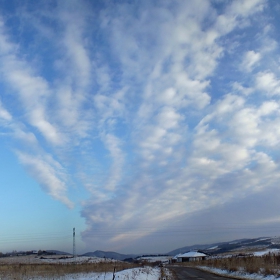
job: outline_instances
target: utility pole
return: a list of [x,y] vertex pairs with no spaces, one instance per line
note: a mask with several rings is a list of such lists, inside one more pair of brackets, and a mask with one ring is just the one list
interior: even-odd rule
[[73,258],[75,258],[76,254],[75,240],[75,228],[73,228]]

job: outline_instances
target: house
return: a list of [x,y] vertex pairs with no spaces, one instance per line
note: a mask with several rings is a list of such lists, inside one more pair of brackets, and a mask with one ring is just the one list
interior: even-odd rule
[[188,262],[192,261],[205,260],[206,256],[207,256],[206,254],[194,251],[190,251],[192,252],[189,252],[175,256],[177,260],[177,262]]
[[170,264],[178,262],[177,257],[176,256],[172,257],[169,261],[169,265]]

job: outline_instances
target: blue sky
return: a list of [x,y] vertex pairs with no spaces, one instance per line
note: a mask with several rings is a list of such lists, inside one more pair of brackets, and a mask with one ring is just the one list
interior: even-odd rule
[[1,0],[0,5],[0,74],[0,251],[46,249],[72,250],[72,228],[76,227],[77,251],[112,250],[124,253],[164,253],[179,247],[196,243],[208,243],[247,237],[279,235],[280,224],[279,183],[280,172],[279,155],[280,130],[279,5],[278,1],[252,0],[221,1],[217,0],[175,1],[14,1]]

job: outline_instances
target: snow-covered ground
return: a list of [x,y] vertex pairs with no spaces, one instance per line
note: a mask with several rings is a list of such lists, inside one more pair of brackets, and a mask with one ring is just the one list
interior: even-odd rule
[[78,256],[74,258],[68,255],[67,256],[55,255],[51,255],[39,257],[37,256],[32,255],[30,256],[19,256],[0,258],[0,264],[10,264],[15,263],[28,264],[32,264],[37,263],[35,264],[46,263],[93,263],[106,262],[110,263],[117,262],[117,260],[107,258],[103,258],[84,256]]
[[209,250],[213,250],[218,248],[218,246],[214,246],[210,248],[207,249]]
[[[115,273],[115,279],[118,280],[158,280],[160,277],[160,268],[157,268],[145,267],[143,268],[136,268],[124,270],[119,272]],[[112,280],[113,278],[113,274],[112,272],[108,273],[86,273],[70,274],[66,276],[55,278],[58,280],[70,280],[74,279],[81,280]],[[54,278],[36,278],[39,280],[47,280],[52,279]]]
[[[262,256],[270,254],[280,254],[280,249],[264,249],[266,250],[262,250],[253,252],[244,252],[243,254],[245,255]],[[238,255],[238,253],[234,253],[230,254],[214,255],[207,258],[208,259],[221,259],[230,258],[234,257]]]
[[[36,263],[48,263],[52,264],[75,263],[75,264],[108,262],[108,263],[119,262],[115,260],[106,258],[90,257],[85,256],[73,258],[69,258],[69,256],[65,256],[60,259],[61,256],[45,256],[41,259],[37,257],[26,257],[3,258],[7,261],[4,263],[19,263],[19,261],[24,264],[27,263],[31,264]],[[161,272],[161,268],[157,267],[152,267],[148,266],[146,267],[134,268],[121,271],[115,273],[115,280],[156,280],[160,279]],[[113,272],[91,272],[89,273],[81,273],[69,274],[65,276],[57,276],[55,279],[60,280],[70,280],[74,279],[81,280],[113,280]],[[37,277],[31,276],[27,279],[46,280],[54,279],[53,277]],[[168,269],[165,273],[168,274]],[[5,279],[7,278],[1,278],[0,275],[0,279]]]
[[73,258],[72,257],[60,258],[62,259],[55,257],[57,256],[49,256],[44,258],[39,260],[41,260],[41,262],[54,263],[90,263],[109,262],[117,262],[116,260],[107,258],[91,257],[85,256],[81,256]]
[[145,260],[145,261],[153,263],[153,262],[157,262],[168,263],[169,261],[172,257],[168,256],[148,256],[146,257],[140,257],[136,259],[139,260]]
[[215,273],[220,275],[238,277],[242,277],[242,279],[246,279],[263,280],[280,280],[280,277],[277,277],[273,275],[263,276],[265,275],[255,274],[249,274],[241,271],[233,272],[228,272],[230,271],[214,268],[200,266],[201,269]]
[[[213,272],[217,274],[228,276],[241,277],[243,278],[241,279],[245,279],[266,280],[280,280],[280,276],[269,275],[267,276],[259,274],[250,274],[245,272],[241,270],[240,271],[232,272],[229,271],[216,268],[208,267],[204,266],[200,266],[201,269]],[[276,255],[280,254],[280,249],[265,249],[267,250],[255,251],[257,252],[252,252],[249,254],[257,257],[261,257],[270,254],[274,254]],[[234,256],[235,255],[223,255],[210,257],[210,259],[212,258],[213,259],[230,258]],[[280,274],[280,270],[279,268],[279,272]]]
[[280,251],[280,249],[267,249],[267,250],[255,252],[252,254],[255,256],[263,256],[269,254],[278,254]]

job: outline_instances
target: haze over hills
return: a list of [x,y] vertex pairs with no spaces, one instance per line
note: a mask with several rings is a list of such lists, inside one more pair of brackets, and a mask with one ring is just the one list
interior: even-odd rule
[[[270,237],[248,238],[234,240],[227,242],[220,242],[208,244],[197,244],[178,248],[169,252],[165,254],[160,254],[161,256],[164,255],[173,256],[190,251],[199,250],[205,253],[213,255],[231,252],[254,252],[270,249],[280,249],[280,236],[276,237]],[[141,255],[137,254],[123,254],[115,252],[109,251],[97,250],[93,252],[88,252],[79,256],[95,257],[102,258],[108,258],[117,260],[122,261],[124,260],[135,259]],[[7,255],[28,254],[34,253],[42,255],[46,254],[65,255],[72,255],[71,253],[54,250],[47,250],[43,251],[34,251],[22,252],[16,251],[12,253],[2,254],[2,256]],[[141,256],[155,256],[158,254],[143,254]]]
[[[261,237],[257,238],[250,238],[228,241],[230,242],[221,242],[209,244],[197,244],[189,246],[182,247],[166,253],[165,255],[174,256],[180,253],[184,253],[193,250],[201,250],[206,253],[213,254],[217,254],[229,252],[234,251],[248,250],[248,251],[269,249],[280,248],[280,237]],[[133,254],[122,254],[115,252],[108,252],[97,250],[97,251],[85,253],[81,256],[88,256],[104,258],[110,258],[118,260],[122,260],[130,258],[135,258],[139,255]]]

